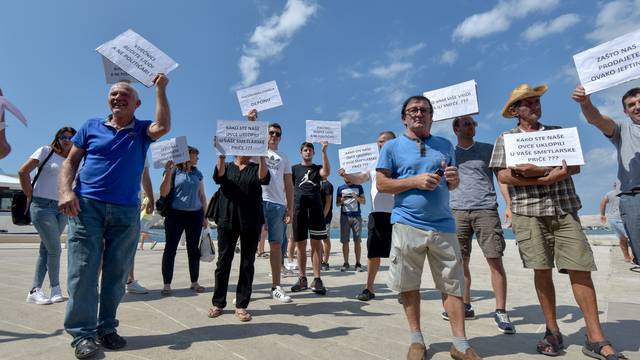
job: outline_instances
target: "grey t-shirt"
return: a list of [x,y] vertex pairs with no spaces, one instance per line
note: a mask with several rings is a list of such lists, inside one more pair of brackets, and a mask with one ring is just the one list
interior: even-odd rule
[[468,149],[464,149],[456,145],[455,153],[459,174],[460,182],[459,186],[454,190],[450,192],[450,207],[453,209],[463,210],[482,209],[493,209],[497,208],[496,195],[493,180],[493,172],[488,166],[490,162],[493,150],[493,144],[477,142]]
[[608,192],[605,196],[608,200],[606,211],[607,218],[612,219],[620,219],[621,217],[619,207],[620,199],[617,195],[621,192],[617,190],[613,190]]
[[621,192],[629,191],[635,188],[640,188],[640,125],[636,124],[630,121],[616,122],[616,127],[613,134],[610,139],[617,149],[618,169],[618,178],[621,183]]

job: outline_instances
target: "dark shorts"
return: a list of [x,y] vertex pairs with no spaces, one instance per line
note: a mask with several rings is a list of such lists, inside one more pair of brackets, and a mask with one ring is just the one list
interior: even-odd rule
[[368,222],[367,255],[368,259],[375,258],[388,258],[390,253],[392,240],[392,226],[390,222],[391,213],[379,212],[373,212],[369,214]]
[[293,228],[293,237],[294,241],[303,241],[309,238],[313,240],[324,240],[327,236],[327,229],[323,209],[319,201],[318,204],[310,201],[301,201],[296,208],[294,212],[292,228]]

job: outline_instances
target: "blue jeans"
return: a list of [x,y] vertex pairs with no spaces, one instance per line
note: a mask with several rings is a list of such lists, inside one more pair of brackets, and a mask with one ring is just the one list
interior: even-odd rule
[[49,274],[49,281],[51,287],[59,286],[59,275],[61,248],[61,244],[60,237],[67,223],[67,216],[58,210],[58,201],[44,198],[34,197],[31,203],[30,212],[33,225],[39,234],[41,239],[39,253],[36,263],[35,273],[32,285],[32,288],[41,288],[43,284],[47,270]]
[[640,193],[623,193],[619,195],[620,199],[620,211],[621,217],[624,223],[626,232],[628,236],[629,242],[634,258],[634,262],[636,265],[640,265]]
[[284,222],[284,218],[286,214],[286,206],[280,204],[267,201],[263,201],[263,211],[265,218],[266,226],[267,224],[268,238],[269,242],[278,242],[281,246],[281,250],[283,257],[286,252],[287,247],[286,226]]
[[[68,285],[69,296],[64,323],[65,330],[74,338],[70,345],[74,346],[83,339],[114,333],[118,323],[116,312],[125,290],[125,283],[135,255],[140,229],[138,206],[125,206],[79,197],[81,211],[78,216],[69,218],[68,263]],[[98,296],[98,278],[102,260],[100,291]],[[98,300],[100,305],[98,313]]]

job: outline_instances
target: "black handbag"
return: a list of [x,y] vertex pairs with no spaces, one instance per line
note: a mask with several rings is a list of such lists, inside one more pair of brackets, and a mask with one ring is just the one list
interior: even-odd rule
[[214,194],[209,201],[206,214],[206,218],[210,221],[212,221],[216,223],[217,224],[219,216],[218,204],[220,196],[220,189],[218,189]]
[[[30,225],[31,223],[30,211],[28,209],[30,205],[27,201],[27,197],[25,193],[21,190],[13,194],[11,208],[12,223],[15,225],[22,226]],[[49,154],[38,168],[37,172],[31,184],[33,190],[35,184],[41,173],[41,171],[44,166],[54,153],[53,148]]]
[[162,217],[167,217],[168,213],[171,208],[171,203],[173,199],[175,187],[175,178],[176,174],[175,169],[172,174],[169,193],[165,196],[160,196],[156,202],[155,207],[157,211]]

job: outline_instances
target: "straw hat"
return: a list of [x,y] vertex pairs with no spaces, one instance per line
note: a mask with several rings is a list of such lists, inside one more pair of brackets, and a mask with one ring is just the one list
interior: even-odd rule
[[509,99],[504,107],[502,111],[502,116],[506,118],[510,118],[514,117],[509,110],[512,104],[520,100],[531,97],[540,96],[544,94],[547,91],[548,87],[547,85],[542,85],[532,88],[529,84],[523,83],[515,88],[512,92]]

